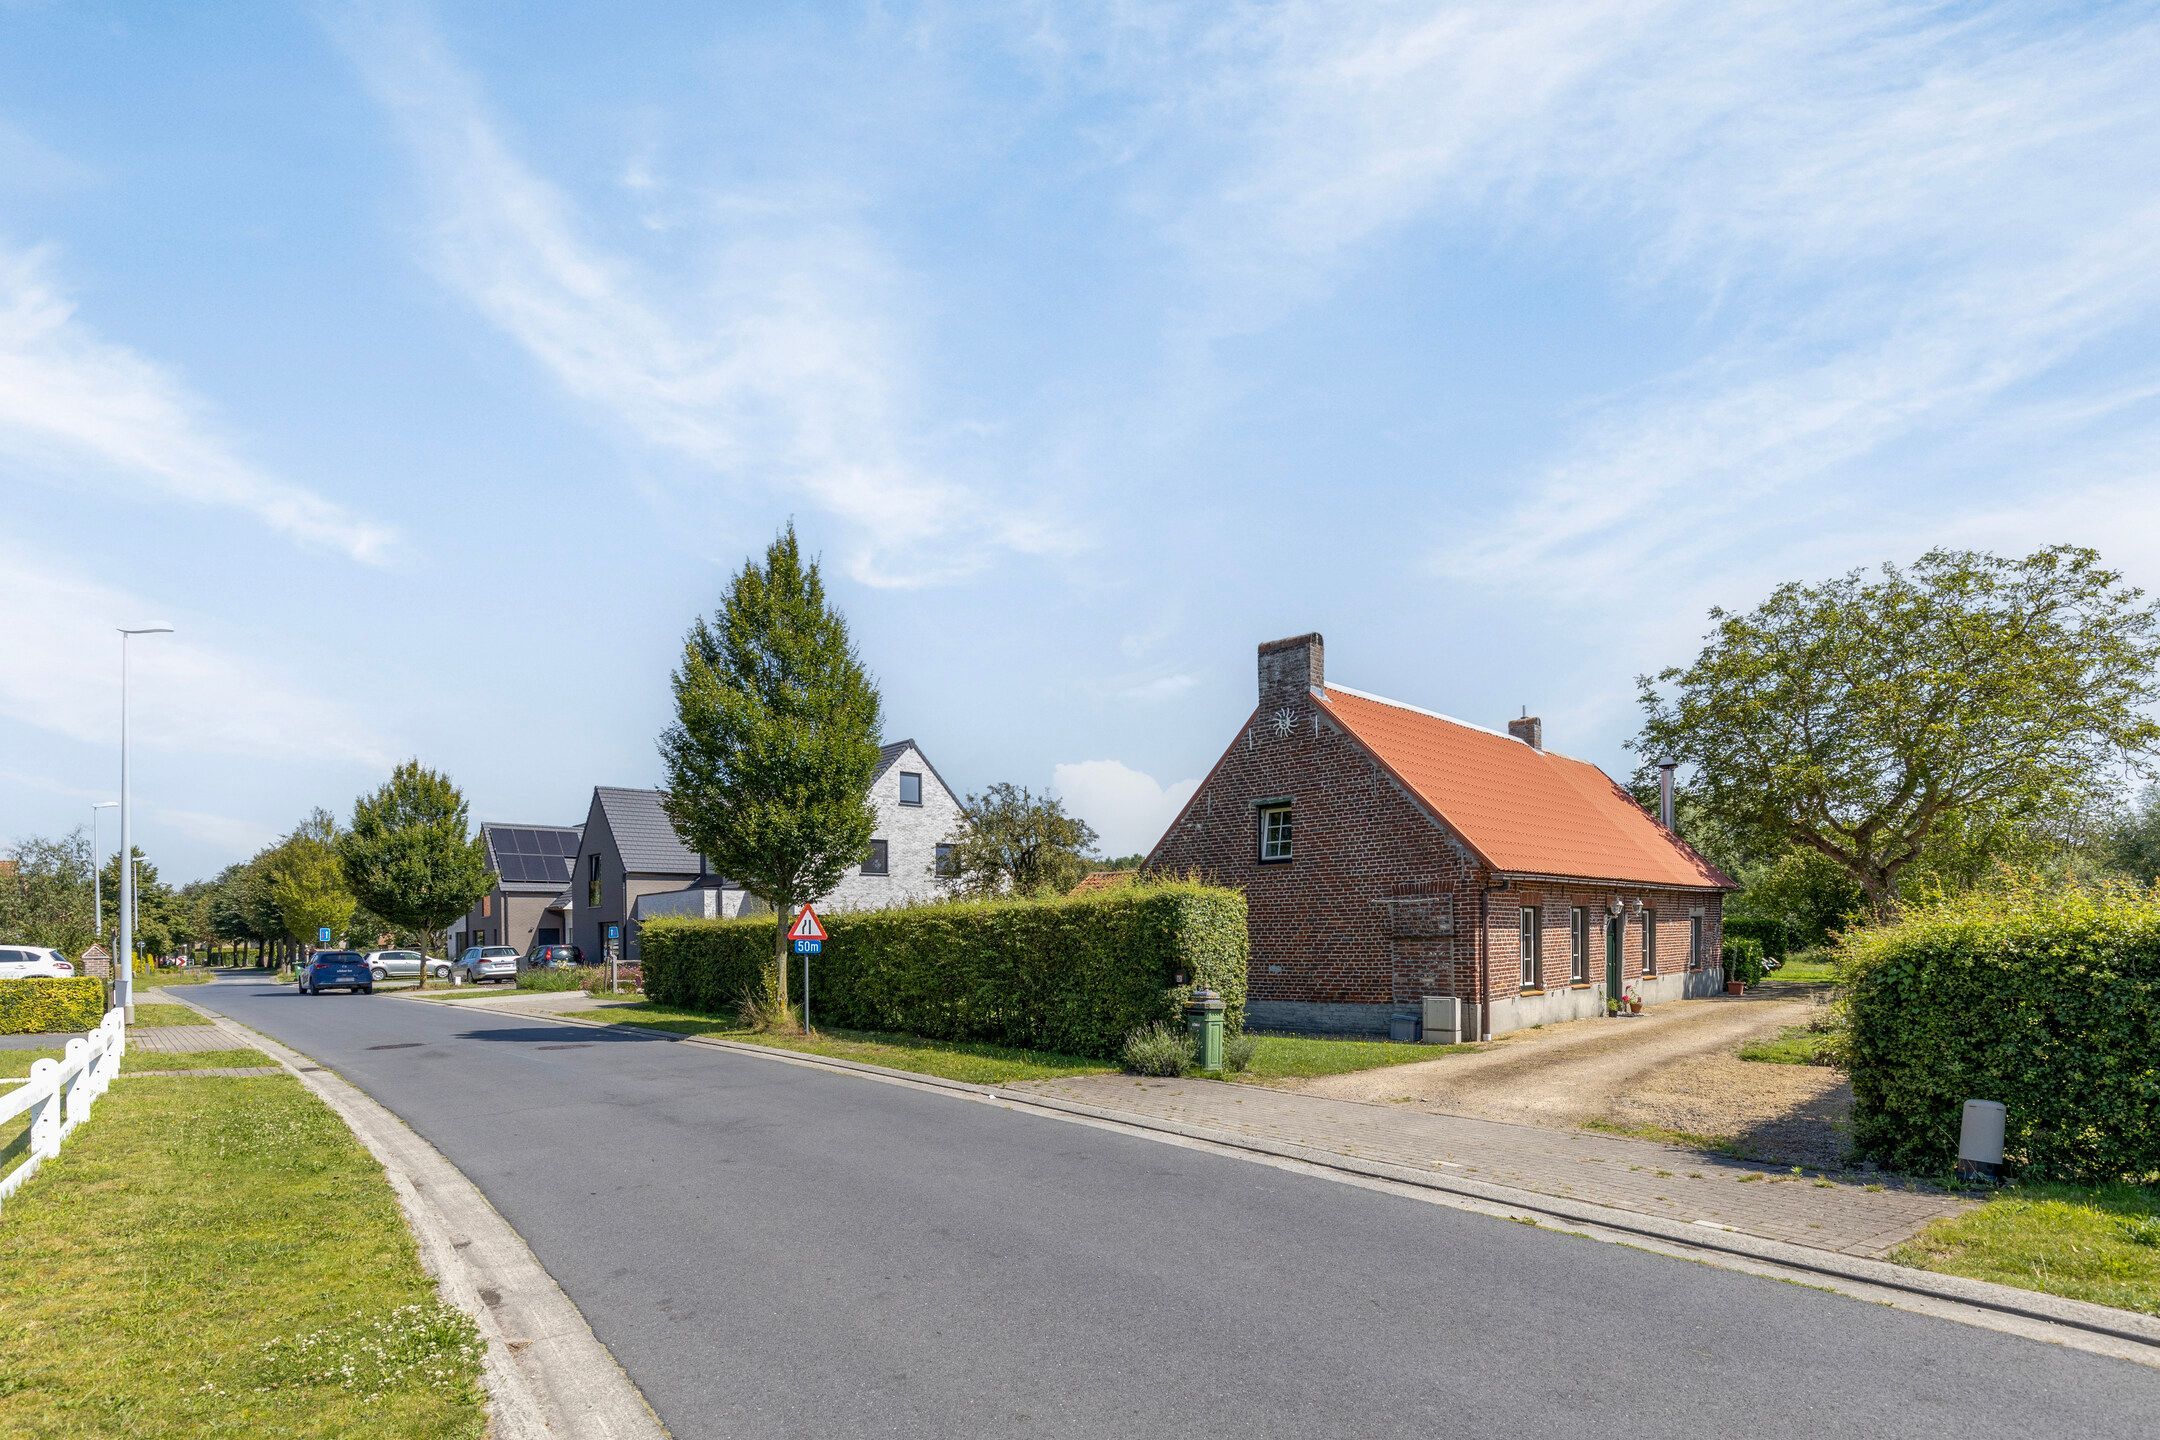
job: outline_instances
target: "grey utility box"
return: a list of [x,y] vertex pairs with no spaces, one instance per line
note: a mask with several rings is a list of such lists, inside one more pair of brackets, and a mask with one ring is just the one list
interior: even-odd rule
[[1473,1037],[1467,1036],[1462,1032],[1471,1010],[1459,997],[1427,995],[1423,997],[1423,1038],[1424,1043],[1447,1044],[1463,1043]]

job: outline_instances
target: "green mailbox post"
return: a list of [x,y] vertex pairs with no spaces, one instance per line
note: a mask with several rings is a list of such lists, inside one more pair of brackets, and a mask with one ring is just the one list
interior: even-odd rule
[[1225,1003],[1217,993],[1204,987],[1193,991],[1184,1011],[1198,1067],[1205,1071],[1219,1071],[1223,1068]]

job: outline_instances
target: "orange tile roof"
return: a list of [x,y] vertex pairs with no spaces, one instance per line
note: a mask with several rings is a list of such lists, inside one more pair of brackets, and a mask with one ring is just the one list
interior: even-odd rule
[[1330,715],[1497,871],[1697,888],[1737,888],[1733,881],[1652,819],[1623,788],[1590,763],[1539,750],[1514,738],[1419,709],[1331,685],[1319,697]]
[[1138,872],[1134,870],[1097,870],[1084,875],[1067,893],[1074,895],[1115,888],[1132,882],[1137,876]]

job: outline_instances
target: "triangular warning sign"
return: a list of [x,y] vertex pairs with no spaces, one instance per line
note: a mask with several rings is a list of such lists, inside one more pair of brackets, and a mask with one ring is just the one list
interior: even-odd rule
[[788,934],[790,940],[810,940],[823,941],[828,937],[812,906],[804,905]]

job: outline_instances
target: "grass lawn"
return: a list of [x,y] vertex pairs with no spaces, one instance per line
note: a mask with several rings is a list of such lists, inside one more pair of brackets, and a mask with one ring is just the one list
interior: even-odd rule
[[1768,1063],[1811,1065],[1829,1064],[1828,1054],[1834,1039],[1831,1034],[1804,1026],[1791,1026],[1783,1029],[1779,1036],[1750,1042],[1742,1046],[1738,1053],[1741,1060]]
[[902,1035],[823,1028],[815,1037],[769,1035],[744,1030],[731,1015],[710,1015],[641,1001],[583,1013],[584,1017],[693,1035],[711,1035],[734,1041],[878,1065],[972,1083],[995,1084],[1106,1072],[1116,1068],[1105,1061],[975,1042],[939,1041]]
[[122,1059],[122,1075],[195,1070],[271,1066],[276,1063],[267,1054],[252,1048],[228,1048],[184,1053],[149,1053],[131,1051]]
[[1473,1044],[1449,1045],[1263,1035],[1256,1037],[1258,1044],[1249,1068],[1232,1079],[1263,1082],[1285,1079],[1327,1076],[1430,1060],[1477,1049]]
[[2160,1316],[2160,1188],[2119,1185],[2093,1188],[2037,1184],[2009,1187],[1982,1206],[1963,1215],[1935,1222],[1888,1257],[1897,1263]]
[[8,1079],[17,1080],[27,1078],[33,1063],[41,1058],[61,1059],[64,1052],[59,1048],[42,1049],[18,1049],[0,1050],[0,1080]]
[[164,1440],[251,1440],[264,1436],[477,1440],[487,1426],[479,1375],[480,1342],[469,1320],[437,1299],[382,1172],[336,1116],[289,1077],[137,1079],[107,1092],[89,1121],[0,1214],[0,1434],[30,1440],[126,1435]]
[[1772,986],[1782,983],[1835,983],[1839,976],[1827,950],[1810,950],[1791,954],[1778,970],[1766,973],[1761,985]]

